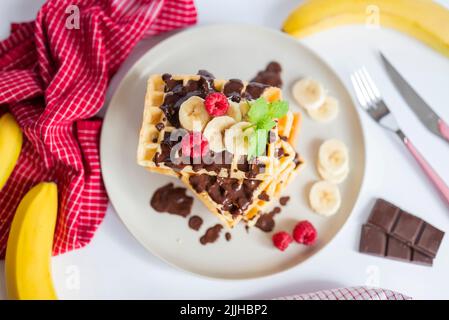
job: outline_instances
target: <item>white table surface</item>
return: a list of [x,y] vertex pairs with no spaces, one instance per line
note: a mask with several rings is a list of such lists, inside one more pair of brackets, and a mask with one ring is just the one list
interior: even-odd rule
[[[53,274],[59,297],[67,299],[110,299],[225,299],[268,298],[344,286],[375,285],[398,291],[416,298],[429,299],[449,299],[449,238],[445,238],[432,268],[371,257],[357,252],[361,224],[365,221],[374,198],[383,196],[449,233],[449,206],[445,205],[399,141],[372,122],[366,115],[361,114],[367,142],[367,169],[363,189],[357,205],[343,229],[325,249],[300,266],[274,276],[248,281],[224,281],[207,279],[183,272],[164,263],[146,251],[132,236],[123,225],[111,206],[108,210],[105,219],[92,242],[86,248],[53,258]],[[394,89],[384,70],[376,53],[379,48],[387,55],[436,111],[449,123],[449,59],[440,55],[413,39],[391,30],[373,30],[360,26],[338,28],[312,36],[302,41],[331,65],[349,87],[348,74],[358,66],[366,65],[378,81],[380,88],[404,130],[447,183],[449,183],[449,144],[435,137],[424,128]],[[256,24],[279,28],[284,18],[300,1],[290,0],[197,0],[200,25],[235,22]],[[44,0],[1,0],[0,5],[0,38],[5,38],[9,32],[9,22],[32,20]],[[152,39],[141,42],[112,83],[111,92],[131,64],[156,41]],[[0,276],[0,298],[5,298],[4,281]],[[440,1],[449,7],[449,0]],[[0,262],[0,274],[5,266]]]

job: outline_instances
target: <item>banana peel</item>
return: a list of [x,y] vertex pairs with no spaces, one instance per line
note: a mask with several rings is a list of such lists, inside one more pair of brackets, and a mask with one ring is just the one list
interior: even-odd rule
[[40,183],[29,191],[22,200],[18,207],[12,223],[7,244],[5,263],[6,283],[7,299],[22,300],[50,300],[57,299],[53,284],[51,273],[51,261],[52,247],[58,208],[58,193],[56,184],[52,183]]
[[441,5],[429,0],[306,0],[303,4],[293,10],[283,25],[283,31],[295,37],[300,38],[328,29],[339,26],[352,24],[379,25],[398,30],[418,39],[449,58],[449,11]]
[[22,148],[23,138],[22,132],[19,126],[12,115],[6,112],[0,119],[0,190],[3,188],[16,165],[18,159]]

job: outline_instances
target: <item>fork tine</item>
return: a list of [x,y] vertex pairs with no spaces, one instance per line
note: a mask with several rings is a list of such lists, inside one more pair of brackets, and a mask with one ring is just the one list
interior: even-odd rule
[[380,92],[373,80],[373,79],[364,66],[362,69],[362,73],[364,74],[369,86],[371,89],[377,101],[381,97]]
[[364,82],[364,81],[361,76],[361,72],[360,69],[355,72],[355,77],[359,87],[359,89],[361,92],[363,96],[365,101],[366,101],[366,105],[365,109],[368,109],[372,107],[373,102],[365,87]]
[[350,76],[352,84],[356,94],[357,98],[358,99],[360,104],[363,108],[367,108],[367,103],[359,86],[359,84],[355,76],[355,73],[354,73]]

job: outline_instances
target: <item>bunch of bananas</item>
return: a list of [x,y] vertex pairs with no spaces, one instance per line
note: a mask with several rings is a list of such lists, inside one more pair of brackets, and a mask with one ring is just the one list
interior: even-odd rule
[[[53,183],[40,183],[29,191],[19,204],[11,226],[7,246],[5,262],[6,282],[7,295],[9,299],[56,299],[51,274],[51,257],[54,232],[57,214],[58,200],[57,186]],[[23,139],[22,131],[12,115],[8,113],[0,117],[0,190],[3,188],[15,167],[21,152]]]
[[430,0],[306,0],[303,4],[296,8],[284,22],[283,31],[295,37],[300,38],[323,30],[342,25],[354,24],[377,25],[393,28],[408,34],[420,40],[449,58],[449,10]]

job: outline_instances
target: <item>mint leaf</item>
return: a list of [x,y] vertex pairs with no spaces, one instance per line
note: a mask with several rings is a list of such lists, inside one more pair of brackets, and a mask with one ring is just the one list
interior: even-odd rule
[[248,144],[249,142],[248,153],[248,159],[252,159],[251,158],[260,156],[265,155],[268,136],[268,131],[263,129],[259,129],[255,131],[249,136]]
[[260,129],[256,131],[257,141],[257,145],[256,152],[257,156],[265,155],[267,142],[268,135],[268,131],[266,130]]
[[258,129],[267,130],[267,131],[272,129],[276,124],[276,122],[269,117],[266,117],[260,121],[257,125],[257,127]]
[[247,156],[248,160],[249,160],[254,157],[257,157],[257,135],[255,130],[248,138],[248,152]]
[[268,103],[265,99],[261,97],[256,100],[252,103],[250,108],[248,112],[248,116],[249,120],[251,123],[256,124],[260,121],[265,117],[266,117],[269,112],[269,108],[270,108]]
[[287,101],[274,101],[276,102],[272,102],[269,107],[269,114],[272,118],[279,119],[285,116],[287,113],[289,109],[289,106]]

